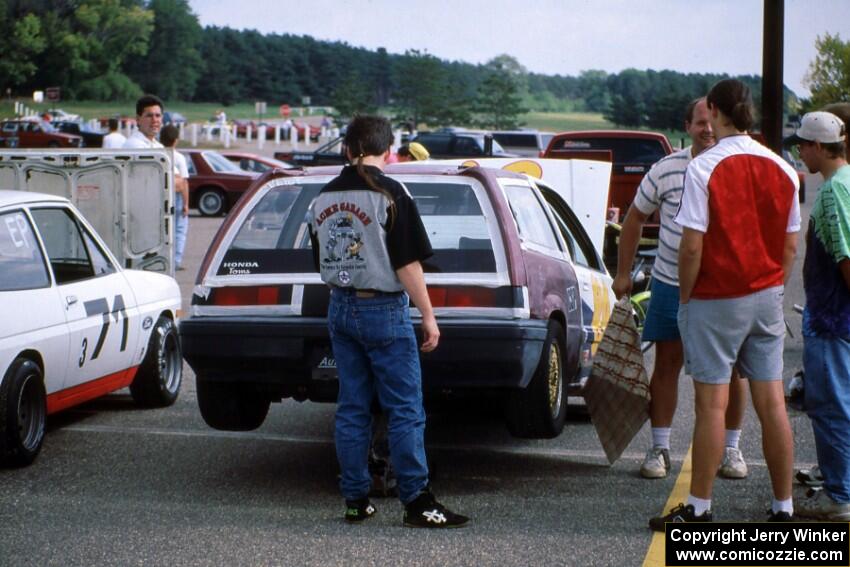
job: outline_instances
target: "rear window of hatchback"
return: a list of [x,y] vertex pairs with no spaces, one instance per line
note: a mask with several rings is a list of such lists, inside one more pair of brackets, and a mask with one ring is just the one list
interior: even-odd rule
[[[440,179],[433,181],[404,181],[417,206],[435,254],[422,264],[426,273],[496,273],[503,256],[498,228],[487,221],[494,217],[486,192],[477,182],[466,179],[451,181]],[[309,207],[325,182],[306,182],[280,184],[270,188],[247,213],[222,258],[216,272],[217,277],[245,274],[279,274],[314,273],[315,269],[306,219]]]

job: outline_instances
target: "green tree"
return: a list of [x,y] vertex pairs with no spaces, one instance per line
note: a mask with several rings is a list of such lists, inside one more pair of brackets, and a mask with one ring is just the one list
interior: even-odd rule
[[193,98],[199,78],[203,69],[203,63],[198,49],[201,39],[202,30],[197,17],[191,10],[187,0],[150,0],[148,7],[154,14],[153,28],[149,41],[149,49],[144,57],[130,57],[125,60],[124,69],[146,92],[154,93],[166,100],[189,100]]
[[411,121],[418,128],[423,122],[430,127],[450,125],[451,110],[448,106],[457,102],[449,98],[450,87],[443,63],[434,56],[415,50],[408,50],[396,66],[396,82],[398,86],[396,93],[395,100],[400,119]]
[[0,54],[0,88],[16,88],[24,83],[35,74],[37,67],[35,56],[43,52],[47,44],[46,39],[42,32],[41,23],[38,17],[31,13],[17,19],[5,0],[0,0]]
[[49,46],[38,59],[38,71],[32,80],[35,86],[62,86],[67,98],[116,99],[126,99],[138,93],[140,88],[122,70],[125,59],[146,53],[153,24],[153,13],[145,9],[140,0],[81,0],[77,2],[49,2],[47,11],[34,13],[40,16],[45,37],[50,38]]
[[480,85],[473,109],[476,115],[476,124],[484,128],[500,130],[509,130],[518,128],[521,124],[518,117],[528,111],[522,105],[520,91],[524,76],[521,70],[510,66],[503,56],[490,61],[486,66],[489,72]]
[[816,41],[817,55],[814,61],[810,65],[805,81],[812,93],[811,106],[818,108],[825,104],[836,102],[845,102],[850,101],[850,41],[846,42],[842,41],[839,34],[832,35],[828,33],[823,37],[818,36]]
[[338,126],[346,123],[356,114],[371,114],[377,110],[375,103],[373,88],[369,85],[355,72],[351,70],[333,91],[330,101],[335,110],[333,117]]

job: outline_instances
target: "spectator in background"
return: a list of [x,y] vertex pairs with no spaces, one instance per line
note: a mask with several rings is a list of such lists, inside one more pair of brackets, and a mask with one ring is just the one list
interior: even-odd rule
[[185,156],[176,150],[179,137],[179,129],[173,125],[168,125],[162,128],[160,139],[164,147],[172,149],[172,156],[174,164],[175,209],[175,263],[177,271],[185,269],[182,264],[188,228],[189,198],[188,180],[189,174]]
[[105,149],[118,149],[123,148],[127,140],[125,136],[119,132],[119,127],[120,121],[116,118],[110,118],[108,121],[108,126],[109,132],[103,139],[102,147]]
[[136,105],[136,117],[138,129],[128,138],[124,145],[124,149],[140,149],[163,148],[163,146],[157,139],[162,126],[163,114],[163,104],[161,100],[154,95],[145,94],[138,99]]
[[[673,219],[679,209],[687,165],[698,155],[715,143],[706,98],[702,97],[691,102],[686,109],[684,125],[693,145],[665,157],[655,164],[643,179],[624,221],[619,244],[619,260],[613,291],[618,299],[632,292],[632,268],[643,226],[656,210],[660,213],[659,247],[652,271],[651,298],[643,332],[643,341],[655,341],[656,357],[650,384],[650,418],[652,429],[652,444],[640,468],[640,474],[645,478],[665,478],[670,468],[670,436],[678,398],[678,382],[683,363],[683,348],[677,321],[679,302],[678,253],[682,229]],[[729,478],[745,478],[749,471],[738,446],[747,399],[746,384],[736,372],[731,381],[730,398],[725,417],[726,439],[720,475]]]
[[421,144],[417,142],[413,142],[401,146],[397,153],[397,162],[423,161],[428,160],[430,157],[428,150]]
[[675,220],[682,228],[679,256],[680,303],[678,321],[684,348],[686,371],[693,378],[695,397],[695,419],[692,454],[693,468],[688,499],[665,515],[649,520],[651,529],[664,532],[666,522],[706,522],[712,520],[711,499],[714,479],[723,456],[723,426],[733,368],[737,367],[749,379],[752,401],[762,427],[762,444],[774,494],[767,521],[793,521],[793,504],[791,492],[793,449],[790,425],[785,405],[782,378],[783,350],[785,332],[783,310],[784,286],[793,265],[800,222],[798,195],[800,179],[788,163],[746,134],[753,122],[754,111],[749,87],[737,80],[727,79],[716,83],[706,97],[716,144],[692,160],[687,169],[681,204]]
[[[850,131],[850,102],[844,102],[840,103],[834,103],[826,105],[825,107],[820,110],[829,112],[841,119],[845,127],[845,131]],[[846,139],[844,143],[845,147],[845,159],[850,163],[850,143],[849,145]]]
[[803,319],[805,385],[804,406],[812,423],[820,471],[823,478],[823,490],[797,502],[798,516],[827,521],[850,521],[850,169],[845,158],[846,128],[842,120],[833,114],[821,111],[805,114],[795,135],[785,140],[785,145],[798,145],[800,157],[811,173],[822,173],[825,181],[819,189],[810,215],[803,275],[806,303]]

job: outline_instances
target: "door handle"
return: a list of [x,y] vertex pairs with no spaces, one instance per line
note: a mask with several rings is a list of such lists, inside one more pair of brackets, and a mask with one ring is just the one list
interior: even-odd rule
[[66,296],[66,300],[67,306],[73,305],[74,304],[78,302],[78,298],[74,295],[68,295],[70,296]]

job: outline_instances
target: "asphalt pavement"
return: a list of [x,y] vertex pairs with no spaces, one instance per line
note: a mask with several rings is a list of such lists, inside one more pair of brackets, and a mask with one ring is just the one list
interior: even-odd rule
[[[396,499],[377,500],[378,516],[362,525],[350,526],[342,521],[343,504],[336,487],[337,468],[333,444],[333,405],[288,401],[273,405],[266,421],[257,431],[241,433],[218,432],[207,427],[198,413],[193,372],[184,365],[184,385],[175,406],[153,410],[137,409],[125,390],[49,418],[49,430],[42,453],[31,467],[0,470],[0,566],[202,565],[383,566],[419,565],[442,566],[643,565],[652,537],[646,519],[662,511],[689,447],[693,418],[693,391],[689,379],[681,377],[679,408],[672,437],[673,470],[665,480],[641,480],[637,471],[650,440],[648,423],[615,465],[609,467],[590,421],[577,406],[560,438],[543,442],[511,439],[497,411],[487,403],[428,416],[427,445],[435,493],[449,506],[472,517],[470,528],[432,532],[401,527],[402,506]],[[750,406],[740,446],[750,466],[750,477],[740,481],[718,480],[714,489],[715,520],[763,520],[772,495],[761,449],[758,422]],[[191,216],[185,270],[177,273],[187,309],[196,271],[221,220]],[[791,307],[804,301],[800,274],[803,243],[786,295],[786,314],[794,336],[786,339],[785,380],[801,367],[800,318]],[[791,411],[798,467],[816,462],[808,418]],[[804,213],[805,222],[815,192],[811,187]]]

